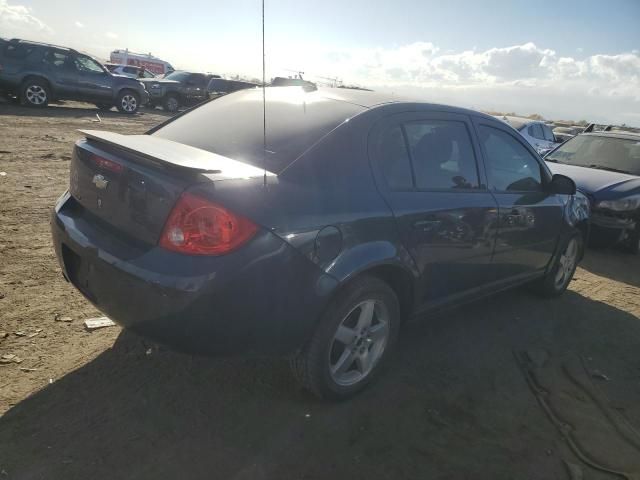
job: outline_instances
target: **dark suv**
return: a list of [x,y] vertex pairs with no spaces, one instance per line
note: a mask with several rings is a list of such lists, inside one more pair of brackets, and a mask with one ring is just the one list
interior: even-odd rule
[[74,100],[90,102],[105,110],[115,106],[123,113],[134,114],[148,99],[148,95],[142,84],[137,80],[117,75],[113,75],[98,62],[89,56],[68,48],[18,39],[8,40],[0,40],[0,91],[18,98],[26,106],[45,107],[51,100]]
[[209,98],[207,87],[211,78],[219,78],[219,76],[209,74],[195,73],[184,71],[176,71],[171,73],[164,78],[145,79],[141,79],[150,95],[149,106],[162,106],[165,111],[172,112],[176,112],[181,106],[192,106],[201,102]]

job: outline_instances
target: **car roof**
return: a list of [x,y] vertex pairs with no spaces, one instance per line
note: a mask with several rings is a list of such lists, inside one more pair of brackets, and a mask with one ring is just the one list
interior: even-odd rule
[[510,116],[506,116],[493,116],[497,119],[505,122],[512,126],[514,129],[519,130],[526,126],[530,124],[537,124],[535,123],[545,124],[545,122],[540,120],[536,120],[524,117]]
[[598,132],[588,133],[584,133],[580,136],[595,136],[613,138],[631,140],[640,141],[640,133],[620,131],[609,132],[599,131]]
[[28,40],[14,38],[10,40],[9,39],[9,43],[18,44],[24,44],[45,47],[49,47],[68,51],[77,53],[77,51],[71,48],[47,43]]
[[[311,91],[306,91],[309,96],[317,95],[326,98],[353,104],[368,109],[381,108],[394,105],[419,106],[421,111],[435,111],[479,116],[489,120],[497,120],[491,116],[478,111],[449,105],[433,103],[419,98],[397,95],[392,93],[340,88],[320,87]],[[291,86],[293,87],[267,87],[267,89],[284,89],[282,88],[303,90],[303,87]]]

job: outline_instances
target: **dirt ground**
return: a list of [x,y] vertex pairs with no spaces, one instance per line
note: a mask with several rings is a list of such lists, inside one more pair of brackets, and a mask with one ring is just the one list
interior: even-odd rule
[[92,332],[84,330],[83,319],[101,315],[63,280],[50,244],[48,211],[67,186],[70,150],[80,128],[97,128],[137,134],[167,118],[160,112],[145,111],[133,117],[100,112],[102,123],[95,122],[97,110],[73,102],[36,111],[0,102],[0,173],[0,229],[0,338],[0,355],[16,355],[22,362],[0,364],[0,479],[354,479],[558,479],[640,478],[640,258],[613,251],[589,251],[567,294],[557,300],[542,300],[521,289],[406,325],[396,353],[381,380],[354,400],[337,404],[322,403],[305,393],[291,380],[285,360],[207,359],[173,353],[113,327]]

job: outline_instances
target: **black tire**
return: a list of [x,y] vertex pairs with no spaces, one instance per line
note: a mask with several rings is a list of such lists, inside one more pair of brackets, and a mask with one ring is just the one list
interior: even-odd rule
[[138,111],[140,104],[140,96],[135,92],[131,90],[122,90],[118,95],[116,101],[116,106],[118,110],[122,113],[129,114],[134,114]]
[[173,113],[177,112],[180,106],[180,102],[178,97],[174,94],[169,94],[165,96],[165,97],[162,103],[162,107],[166,112]]
[[[537,281],[534,285],[536,292],[545,297],[556,297],[561,295],[567,288],[574,275],[579,260],[582,256],[584,247],[584,240],[582,235],[578,231],[567,238],[563,243],[561,247],[560,252],[554,260],[554,264],[543,278]],[[574,258],[571,264],[565,266],[566,255],[570,247],[571,242],[575,242],[575,247]],[[564,274],[559,272],[564,267]]]
[[638,254],[640,251],[640,225],[638,225],[633,232],[630,233],[623,246],[623,251],[630,254]]
[[21,85],[19,98],[22,105],[33,107],[46,107],[51,99],[51,92],[48,83],[40,78],[34,77],[32,78],[27,78]]
[[[400,310],[397,296],[388,284],[374,276],[364,276],[356,279],[345,287],[331,303],[321,318],[312,337],[308,343],[290,362],[294,377],[308,390],[323,399],[341,400],[352,396],[367,386],[377,375],[392,351],[397,339],[400,321]],[[368,329],[372,331],[362,334],[355,327],[347,330],[352,333],[357,333],[349,347],[344,343],[344,349],[336,351],[344,342],[337,339],[338,327],[345,327],[348,321],[358,323],[367,305],[372,305],[372,319]],[[336,358],[335,367],[339,364],[344,354],[347,358],[345,372],[337,373],[338,369],[331,373],[332,358]],[[335,379],[336,375],[357,377],[353,383],[340,383]],[[359,371],[364,362],[362,358],[369,358],[366,373]],[[376,340],[371,340],[370,336],[374,331],[383,332]],[[384,341],[381,335],[386,335]]]
[[97,103],[96,106],[99,109],[103,111],[110,111],[113,106],[114,105],[110,104]]

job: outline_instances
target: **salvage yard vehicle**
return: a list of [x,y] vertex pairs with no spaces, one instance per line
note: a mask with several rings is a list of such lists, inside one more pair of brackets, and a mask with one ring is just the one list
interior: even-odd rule
[[592,205],[591,232],[591,244],[595,246],[609,246],[618,245],[631,254],[640,251],[640,134],[629,132],[599,131],[595,133],[583,133],[564,143],[545,157],[552,171],[566,175],[574,179],[580,190],[586,193]]
[[69,190],[59,198],[52,213],[52,240],[64,276],[94,305],[122,326],[179,350],[201,354],[261,354],[289,356],[294,376],[308,389],[323,398],[340,399],[355,394],[372,381],[390,355],[404,319],[469,301],[526,283],[546,297],[564,293],[583,254],[588,218],[588,203],[568,177],[553,174],[531,146],[503,122],[472,110],[414,102],[403,102],[372,92],[333,89],[309,91],[299,87],[266,87],[266,138],[263,129],[263,89],[242,90],[219,98],[172,118],[143,135],[124,135],[102,131],[86,131],[73,150]]
[[150,96],[149,103],[150,107],[162,106],[164,110],[172,113],[184,106],[192,106],[209,99],[209,94],[207,88],[210,80],[216,76],[209,74],[195,73],[183,71],[175,71],[163,78],[143,79],[141,80],[145,86]]
[[154,74],[145,68],[131,65],[121,65],[109,63],[105,63],[104,65],[112,74],[121,75],[136,79],[141,78],[157,78]]
[[69,48],[17,39],[0,42],[0,91],[16,96],[25,106],[44,107],[54,100],[73,100],[84,101],[96,104],[99,108],[107,110],[116,106],[120,112],[130,114],[137,112],[138,108],[148,100],[148,95],[143,85],[137,80],[112,74],[93,58]]
[[552,129],[545,122],[526,118],[509,116],[496,117],[508,124],[518,131],[536,150],[540,155],[544,155],[557,146],[558,142],[553,133]]

